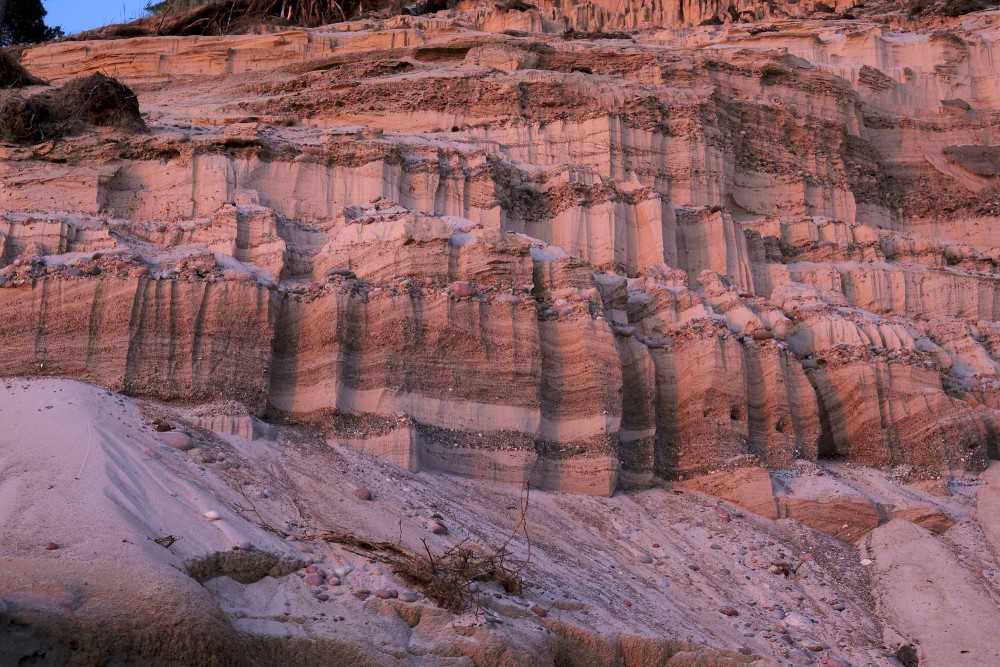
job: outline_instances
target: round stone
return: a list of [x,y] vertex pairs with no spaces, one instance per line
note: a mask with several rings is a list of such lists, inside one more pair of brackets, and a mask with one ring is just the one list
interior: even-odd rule
[[455,296],[462,297],[470,297],[476,295],[476,289],[471,283],[464,281],[456,281],[449,284],[449,289]]
[[180,431],[165,431],[157,434],[157,438],[166,444],[175,449],[182,451],[188,451],[194,448],[194,442],[190,435]]

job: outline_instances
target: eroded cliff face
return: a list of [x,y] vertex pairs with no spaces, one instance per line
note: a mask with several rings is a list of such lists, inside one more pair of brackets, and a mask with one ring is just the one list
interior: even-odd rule
[[[2,374],[65,375],[158,399],[195,401],[236,398],[258,415],[304,420],[414,470],[426,467],[549,488],[599,493],[751,463],[786,469],[799,459],[835,458],[877,466],[911,465],[951,473],[981,470],[996,452],[1000,411],[1000,282],[997,277],[998,137],[1000,18],[986,13],[907,31],[851,8],[853,3],[687,2],[549,3],[524,11],[465,6],[447,14],[342,23],[325,29],[215,38],[171,37],[52,44],[24,51],[21,64],[52,83],[95,71],[113,72],[137,91],[150,132],[128,136],[101,130],[38,147],[0,146]],[[564,30],[637,32],[621,35],[568,33]]]

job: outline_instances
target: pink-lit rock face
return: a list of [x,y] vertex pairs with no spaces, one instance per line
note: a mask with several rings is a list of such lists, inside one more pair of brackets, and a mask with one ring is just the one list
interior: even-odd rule
[[[628,10],[598,2],[583,13],[554,2],[526,12],[462,6],[441,35],[424,18],[390,19],[382,28],[420,36],[421,44],[384,54],[386,33],[360,23],[296,33],[262,59],[254,56],[272,37],[236,34],[214,42],[187,37],[145,37],[130,41],[69,42],[27,49],[20,60],[31,72],[57,83],[113,63],[122,81],[137,87],[151,132],[106,140],[106,131],[91,131],[43,153],[13,146],[0,168],[4,242],[0,374],[72,376],[144,397],[191,401],[235,399],[253,415],[341,415],[322,424],[332,438],[378,453],[401,465],[602,495],[657,479],[688,477],[738,462],[784,469],[796,461],[833,457],[881,467],[904,464],[942,472],[981,471],[996,445],[1000,295],[993,224],[1000,212],[990,160],[1000,142],[985,119],[997,110],[994,17],[964,20],[891,18],[888,4],[748,2],[647,3]],[[553,15],[577,31],[632,31],[627,39],[566,40],[550,24]],[[333,90],[320,72],[329,60],[346,88]],[[890,30],[884,21],[910,21],[907,33]]]
[[[308,30],[269,20],[248,34],[168,35],[176,14],[110,31],[122,39],[63,40],[18,51],[21,64],[51,85],[0,91],[5,115],[14,96],[56,95],[55,87],[96,72],[112,73],[136,92],[146,132],[82,125],[52,142],[0,132],[0,664],[147,664],[650,666],[1000,664],[998,554],[1000,393],[998,14],[948,15],[983,2],[852,0],[540,0],[531,4],[463,2],[431,16],[372,15]],[[218,12],[197,25],[218,27]]]

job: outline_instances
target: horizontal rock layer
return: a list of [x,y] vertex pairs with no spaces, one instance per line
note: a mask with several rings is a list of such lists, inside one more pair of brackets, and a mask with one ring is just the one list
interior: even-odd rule
[[[310,421],[335,438],[382,454],[402,465],[596,493],[750,463],[785,469],[801,459],[833,458],[880,466],[907,464],[942,471],[979,470],[998,452],[1000,253],[991,230],[1000,212],[997,175],[989,166],[997,145],[996,16],[988,14],[904,34],[870,19],[822,19],[852,8],[811,3],[685,2],[619,6],[547,4],[524,12],[461,7],[452,14],[350,22],[318,30],[217,38],[173,37],[53,44],[25,50],[21,63],[50,82],[111,68],[137,91],[150,131],[128,137],[97,130],[44,147],[4,146],[0,173],[3,375],[63,374],[143,396],[186,401],[240,400],[253,414]],[[562,35],[566,27],[604,35]]]

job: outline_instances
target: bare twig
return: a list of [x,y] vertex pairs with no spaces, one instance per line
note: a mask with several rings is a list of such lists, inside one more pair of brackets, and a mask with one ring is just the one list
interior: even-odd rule
[[288,533],[274,526],[264,519],[257,509],[255,504],[252,499],[248,496],[243,488],[238,489],[241,496],[249,503],[249,507],[242,506],[238,502],[233,504],[234,509],[245,519],[252,521],[251,515],[257,518],[252,522],[267,531],[278,535],[282,537],[287,537]]
[[147,537],[159,545],[169,549],[173,544],[183,538],[170,535],[160,537],[153,539]]

